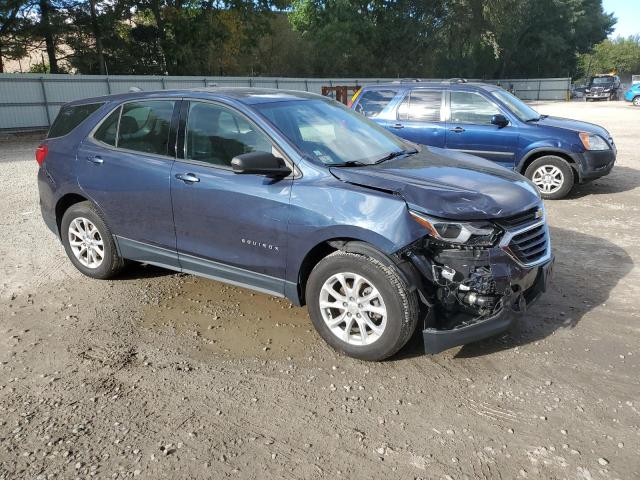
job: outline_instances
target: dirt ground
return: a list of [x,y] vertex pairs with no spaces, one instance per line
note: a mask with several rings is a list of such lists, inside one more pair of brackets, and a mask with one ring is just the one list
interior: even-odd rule
[[43,223],[39,213],[34,152],[38,138],[4,137],[0,145],[0,479],[141,478],[224,478],[287,479],[308,478],[491,479],[542,478],[565,479],[640,479],[640,211],[640,109],[618,102],[538,104],[539,112],[599,122],[611,131],[619,149],[618,163],[609,176],[578,188],[569,199],[547,202],[557,263],[550,290],[510,334],[432,356],[421,355],[418,336],[391,361],[373,365],[336,355],[316,334],[305,311],[284,301],[212,281],[145,266],[132,267],[117,281],[96,281],[83,277],[68,261],[61,246]]

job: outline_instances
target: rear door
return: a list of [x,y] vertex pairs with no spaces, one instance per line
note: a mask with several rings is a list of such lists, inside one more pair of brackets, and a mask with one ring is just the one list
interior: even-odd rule
[[449,96],[449,117],[446,130],[446,148],[479,156],[496,162],[513,169],[518,142],[518,129],[512,123],[502,128],[491,123],[493,115],[502,114],[509,118],[495,103],[480,93],[468,91],[458,91],[452,90]]
[[170,188],[171,170],[174,160],[178,113],[176,106],[180,102],[173,99],[156,99],[128,102],[114,109],[82,143],[77,153],[79,185],[102,210],[112,231],[118,238],[118,244],[124,257],[151,263],[159,263],[178,267]]
[[388,122],[388,128],[399,136],[415,143],[437,147],[444,147],[446,124],[444,120],[443,104],[445,91],[441,89],[415,89],[408,91],[396,109],[395,120]]

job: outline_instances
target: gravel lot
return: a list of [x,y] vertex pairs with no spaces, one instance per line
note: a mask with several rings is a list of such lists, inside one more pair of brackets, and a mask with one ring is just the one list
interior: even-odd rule
[[37,137],[5,137],[0,140],[0,354],[0,479],[81,478],[377,478],[480,479],[485,478],[640,479],[640,186],[640,110],[622,102],[541,104],[538,111],[600,123],[611,131],[619,147],[618,163],[609,176],[579,188],[569,199],[547,203],[557,261],[551,289],[510,334],[429,357],[421,354],[418,337],[393,360],[374,365],[336,355],[315,333],[304,309],[292,307],[288,302],[211,281],[144,266],[131,267],[118,281],[95,281],[84,277],[68,263],[62,248],[40,219],[34,153]]

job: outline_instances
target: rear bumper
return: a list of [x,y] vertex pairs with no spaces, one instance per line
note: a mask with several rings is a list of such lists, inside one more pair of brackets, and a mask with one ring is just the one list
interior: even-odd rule
[[549,279],[552,273],[554,258],[553,255],[548,262],[535,268],[528,274],[521,278],[523,282],[530,275],[535,275],[534,283],[521,293],[515,294],[505,299],[502,308],[495,314],[478,320],[472,323],[448,330],[441,330],[433,328],[427,328],[422,331],[425,353],[436,354],[453,347],[467,344],[497,335],[509,329],[510,327],[526,309],[536,301],[542,293],[546,291]]

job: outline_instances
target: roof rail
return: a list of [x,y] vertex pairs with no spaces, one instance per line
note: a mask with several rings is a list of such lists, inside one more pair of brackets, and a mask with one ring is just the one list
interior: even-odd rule
[[443,83],[451,84],[458,83],[468,83],[467,79],[463,78],[459,78],[455,77],[457,78],[451,78],[442,82]]
[[419,78],[404,78],[402,79],[395,80],[391,83],[413,83],[422,82],[423,80]]

